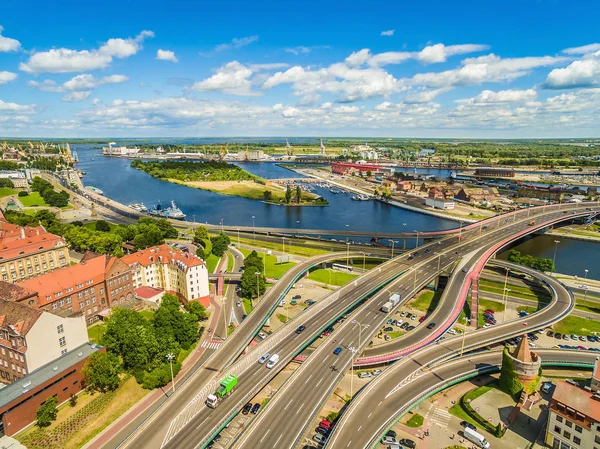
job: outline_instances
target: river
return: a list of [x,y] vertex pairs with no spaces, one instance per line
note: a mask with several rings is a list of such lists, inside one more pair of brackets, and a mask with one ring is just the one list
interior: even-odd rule
[[[130,160],[101,156],[100,145],[71,145],[78,153],[80,163],[76,166],[87,173],[82,180],[85,186],[93,185],[103,190],[106,196],[124,204],[139,202],[151,206],[160,201],[164,206],[173,200],[190,218],[199,222],[218,223],[223,220],[224,224],[250,226],[254,215],[255,226],[320,229],[342,229],[366,231],[420,231],[450,229],[456,227],[455,222],[406,210],[375,201],[352,201],[349,194],[333,194],[327,189],[316,188],[316,193],[326,198],[330,205],[325,207],[286,207],[265,204],[259,201],[224,195],[178,185],[156,179],[145,173],[130,167]],[[562,273],[583,276],[585,268],[589,270],[588,277],[600,280],[600,271],[593,262],[600,259],[600,245],[587,242],[542,235],[527,240],[513,248],[525,253],[540,257],[553,257],[554,240],[560,240],[556,261],[557,271]],[[246,163],[240,162],[236,164],[253,173],[266,179],[300,177],[297,173],[292,172],[273,163]],[[420,173],[428,173],[438,176],[448,176],[449,170],[427,169],[416,169]]]

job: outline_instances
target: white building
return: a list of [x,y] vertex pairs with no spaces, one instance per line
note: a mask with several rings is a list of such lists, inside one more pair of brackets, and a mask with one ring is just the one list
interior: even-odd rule
[[0,179],[10,179],[12,182],[15,188],[28,188],[28,182],[24,174],[20,172],[14,171],[0,171]]
[[598,390],[599,376],[597,359],[593,372],[591,386],[583,388],[569,381],[558,381],[550,403],[548,421],[545,440],[547,447],[555,449],[600,449],[600,395]]
[[104,155],[115,156],[124,156],[136,154],[141,150],[135,147],[133,148],[128,148],[125,146],[118,147],[113,145],[117,144],[113,142],[110,142],[107,147],[102,148]]
[[0,383],[10,383],[32,371],[37,369],[59,358],[68,352],[88,342],[88,337],[85,316],[69,317],[64,317],[20,303],[6,300],[0,300]]
[[437,209],[445,210],[454,209],[455,205],[454,201],[427,197],[425,200],[425,205]]
[[173,249],[164,243],[163,245],[152,247],[123,257],[122,260],[129,265],[132,272],[133,287],[136,288],[144,286],[162,289],[166,292],[176,294],[188,301],[198,300],[204,303],[209,299],[208,270],[203,260],[192,254]]

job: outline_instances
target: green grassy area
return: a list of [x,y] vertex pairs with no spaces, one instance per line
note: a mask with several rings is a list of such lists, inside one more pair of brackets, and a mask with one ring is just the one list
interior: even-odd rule
[[104,334],[106,330],[106,325],[102,323],[101,323],[88,327],[87,329],[89,341],[92,343],[99,343],[99,341],[102,337]]
[[152,319],[154,315],[155,312],[151,310],[146,309],[139,312],[141,316],[148,320]]
[[[272,278],[279,279],[284,273],[296,264],[294,262],[290,262],[281,264],[277,264],[277,257],[273,255],[269,255],[262,252],[257,252],[259,257],[264,260],[265,266],[265,274],[267,278]],[[253,251],[245,249],[237,248],[242,252],[245,257]]]
[[38,192],[32,192],[27,196],[18,198],[24,207],[48,207],[48,205]]
[[287,318],[286,315],[278,313],[277,312],[276,316],[283,324],[287,323],[290,319]]
[[228,272],[232,272],[233,271],[235,258],[233,254],[231,253],[227,253],[228,255],[228,259],[227,270]]
[[228,328],[227,333],[228,336],[235,330],[236,326],[232,324],[230,324]]
[[600,314],[600,303],[593,301],[585,300],[580,297],[581,296],[576,295],[576,304],[575,308],[581,310],[593,313],[597,313]]
[[249,314],[253,309],[253,307],[251,299],[247,298],[244,298],[242,301],[245,311],[246,314]]
[[207,268],[209,274],[213,273],[220,261],[220,258],[211,253],[209,257],[205,259],[205,261]]
[[413,300],[408,303],[409,306],[419,311],[427,313],[431,313],[437,306],[444,290],[438,289],[440,290],[434,291],[426,290],[422,292]]
[[195,349],[198,342],[194,342],[187,350],[181,349],[177,359],[179,362],[183,362]]
[[494,311],[495,312],[502,312],[506,309],[505,308],[504,304],[500,302],[479,298],[478,303],[479,301],[480,312],[484,312],[485,310],[490,309]]
[[[510,295],[516,297],[524,299],[535,299],[542,302],[549,302],[551,298],[550,294],[546,291],[536,290],[532,290],[526,287],[510,285],[506,287],[510,289]],[[496,293],[502,295],[504,290],[504,284],[499,282],[484,280],[480,280],[479,286],[481,291]]]
[[418,414],[414,414],[406,423],[407,426],[413,428],[417,428],[422,426],[424,421],[424,419],[422,415]]
[[315,281],[327,284],[339,286],[343,285],[359,276],[358,275],[334,270],[324,269],[316,269],[311,271],[308,278]]
[[[469,422],[479,428],[482,425],[476,421],[465,411],[461,405],[461,401],[457,401],[448,411],[451,414],[457,417],[462,420]],[[493,384],[492,385],[482,386],[473,390],[469,392],[465,395],[465,400],[469,400],[472,401],[476,399],[486,393],[493,388],[495,388]]]
[[4,187],[0,188],[0,198],[13,195],[17,195],[18,192],[15,190],[7,187]]
[[[323,249],[314,248],[310,248],[289,244],[289,239],[285,245],[285,250],[286,254],[291,254],[308,257],[325,254],[329,252],[330,248],[324,246]],[[282,242],[268,242],[241,237],[239,240],[240,244],[248,245],[257,248],[277,251],[282,252],[283,249]],[[237,236],[231,236],[232,241],[234,244],[238,244]]]
[[518,312],[523,311],[528,312],[526,313],[530,314],[534,313],[541,309],[535,307],[527,306],[521,306],[517,307],[517,309]]
[[595,333],[600,333],[600,321],[577,317],[572,315],[564,318],[553,326],[553,330],[563,334],[592,335]]
[[389,335],[392,340],[397,338],[405,334],[407,332],[403,331],[391,331],[393,332],[388,332],[387,335]]

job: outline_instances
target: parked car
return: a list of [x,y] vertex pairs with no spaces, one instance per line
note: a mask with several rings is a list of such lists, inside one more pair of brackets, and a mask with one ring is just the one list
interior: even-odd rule
[[415,329],[415,326],[410,326],[405,330],[410,331],[411,331]]
[[419,319],[419,323],[421,323],[425,320],[425,316],[421,316]]
[[387,320],[386,324],[393,324],[393,321],[395,321],[391,318]]
[[250,411],[252,407],[252,403],[249,402],[244,406],[242,410],[242,414],[247,415]]
[[548,331],[547,334],[548,337],[552,337],[554,336],[554,332],[552,331]]
[[544,382],[541,389],[542,392],[548,394],[551,392],[554,386],[552,382]]
[[559,339],[563,338],[562,337],[562,334],[558,332],[557,331],[554,335],[554,338]]
[[392,430],[389,430],[386,434],[385,436],[390,436],[388,437],[396,438],[397,436],[396,432]]
[[331,429],[331,422],[325,419],[323,419],[319,424],[319,426],[327,429]]
[[358,374],[358,377],[362,379],[372,377],[372,374],[370,372],[366,372],[366,371]]
[[376,369],[372,371],[372,375],[375,376],[377,376],[381,374],[382,372],[382,370],[380,369]]
[[406,311],[402,311],[400,314],[401,317],[406,317],[407,313]]
[[399,440],[399,444],[404,448],[412,449],[416,448],[416,443],[412,440],[405,438]]
[[393,327],[385,327],[384,330],[384,332],[391,332],[393,331]]
[[434,322],[432,322],[427,325],[427,329],[433,329],[436,325],[436,323]]
[[320,444],[325,444],[327,441],[327,437],[318,433],[314,435],[312,439],[316,442]]
[[322,427],[321,428],[320,426],[315,429],[316,432],[321,434],[325,436],[326,437],[329,435],[330,431],[329,429]]
[[466,421],[462,421],[461,420],[460,425],[465,428],[469,428],[476,431],[477,429],[474,425]]
[[406,329],[410,326],[408,322],[404,322],[400,327],[402,329]]
[[398,444],[398,442],[396,439],[396,438],[388,436],[384,436],[381,441],[382,444],[387,445]]
[[295,295],[291,298],[294,300],[299,300],[301,299],[301,295]]
[[251,410],[251,414],[252,414],[256,415],[258,412],[261,406],[261,404],[259,403],[255,403]]
[[484,313],[492,315],[494,315],[495,311],[491,309],[486,309]]

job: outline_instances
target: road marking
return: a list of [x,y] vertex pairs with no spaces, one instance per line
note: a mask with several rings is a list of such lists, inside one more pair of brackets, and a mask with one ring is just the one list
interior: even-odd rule
[[362,427],[362,425],[358,427],[360,428],[357,429],[357,432],[361,432],[360,431]]
[[349,447],[351,443],[351,440],[350,440],[347,445],[347,447]]
[[263,436],[260,441],[261,444],[262,442],[266,437],[270,431],[270,429],[268,429]]
[[372,413],[373,412],[369,413],[368,418],[370,418],[372,414]]
[[294,399],[292,398],[289,402],[284,409],[284,410],[288,410],[287,409],[291,403],[292,403]]
[[380,401],[378,405],[378,406],[382,406],[381,405],[383,401]]
[[279,442],[282,437],[282,434],[281,434],[273,446],[273,448],[275,448]]
[[315,388],[319,386],[323,379],[322,377],[317,384]]
[[306,380],[304,383],[305,385],[312,377],[312,373]]
[[302,404],[298,409],[296,413],[297,415],[303,407],[305,403],[303,402]]

